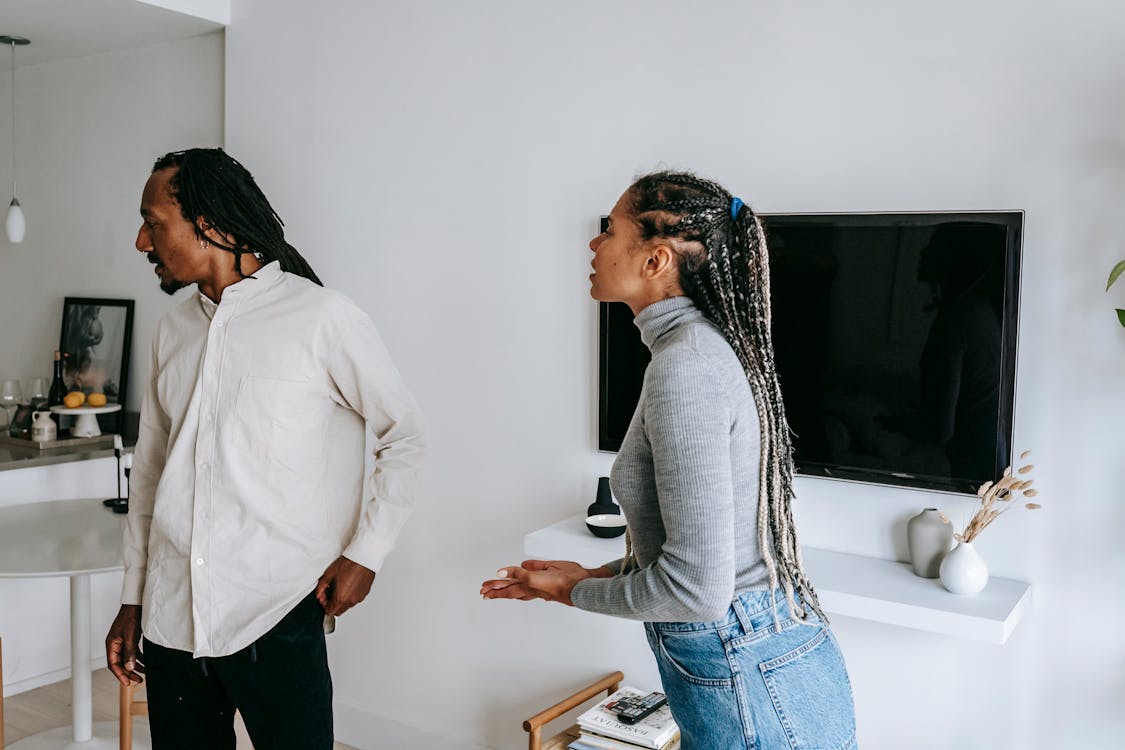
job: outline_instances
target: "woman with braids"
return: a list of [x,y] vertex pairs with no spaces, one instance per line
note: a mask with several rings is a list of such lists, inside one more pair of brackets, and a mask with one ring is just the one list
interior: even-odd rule
[[662,172],[641,177],[624,193],[611,212],[608,229],[589,243],[594,253],[591,295],[597,300],[626,302],[652,355],[637,408],[612,470],[611,485],[629,523],[625,558],[592,570],[565,561],[530,561],[502,569],[480,589],[485,598],[546,599],[605,614],[643,620],[672,712],[681,729],[683,750],[811,748],[829,750],[855,747],[854,710],[845,664],[803,567],[793,518],[791,445],[773,358],[770,328],[768,260],[762,226],[749,207],[718,185],[690,174]]
[[[125,572],[120,610],[105,640],[109,668],[124,686],[146,680],[153,750],[235,750],[234,711],[241,713],[254,746],[260,750],[329,750],[333,747],[332,690],[324,637],[326,621],[364,600],[412,507],[423,447],[420,415],[368,316],[343,295],[325,289],[302,256],[285,241],[282,222],[247,170],[220,149],[191,149],[159,158],[144,188],[136,247],[154,266],[162,289],[170,294],[193,284],[198,289],[158,322],[152,348],[152,376],[145,394],[135,454],[124,548]],[[375,469],[364,482],[365,429],[375,433]]]

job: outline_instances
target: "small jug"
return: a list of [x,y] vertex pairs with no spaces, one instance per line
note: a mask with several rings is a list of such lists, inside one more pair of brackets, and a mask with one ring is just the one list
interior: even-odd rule
[[46,411],[36,411],[32,413],[31,439],[36,442],[46,442],[55,440],[57,436],[57,426],[51,418],[51,413]]

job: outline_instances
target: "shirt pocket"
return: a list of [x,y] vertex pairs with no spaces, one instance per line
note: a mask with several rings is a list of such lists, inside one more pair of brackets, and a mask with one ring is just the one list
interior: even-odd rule
[[318,451],[322,450],[327,416],[334,404],[324,391],[311,382],[287,380],[255,376],[244,376],[240,382],[234,409],[234,424],[238,444],[247,451],[251,459],[257,462],[278,489],[293,489],[294,485],[314,479],[318,463]]

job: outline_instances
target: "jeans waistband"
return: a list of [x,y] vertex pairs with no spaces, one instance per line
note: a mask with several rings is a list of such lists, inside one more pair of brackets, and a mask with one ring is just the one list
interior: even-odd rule
[[767,590],[758,590],[743,592],[735,596],[724,617],[714,621],[696,622],[656,622],[650,623],[656,630],[667,632],[687,632],[726,629],[737,625],[746,633],[755,631],[754,622],[761,622],[763,614],[770,613],[769,621],[773,622],[772,609],[776,601],[777,609],[777,619],[784,621],[790,617],[790,608],[783,589],[778,589],[772,594]]

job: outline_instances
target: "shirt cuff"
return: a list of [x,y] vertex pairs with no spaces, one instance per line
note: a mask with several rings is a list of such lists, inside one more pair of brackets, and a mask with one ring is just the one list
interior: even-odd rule
[[145,572],[132,571],[125,573],[122,586],[121,605],[142,605],[142,602],[146,576]]
[[602,595],[599,591],[599,581],[604,581],[609,579],[602,579],[590,578],[578,582],[572,589],[570,596],[571,601],[576,608],[584,610],[598,612],[597,604]]
[[609,568],[613,573],[616,576],[621,574],[622,569],[625,558],[619,558],[603,564],[603,566]]
[[391,549],[373,549],[373,545],[367,545],[354,541],[343,551],[342,556],[369,569],[374,572],[378,573]]

